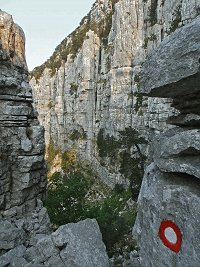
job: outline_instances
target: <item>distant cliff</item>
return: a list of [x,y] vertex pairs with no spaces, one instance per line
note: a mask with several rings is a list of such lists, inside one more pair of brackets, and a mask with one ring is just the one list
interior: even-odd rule
[[[129,175],[123,172],[125,162],[127,170],[131,164],[135,164],[140,172],[141,166],[140,154],[148,155],[147,145],[139,144],[140,153],[134,146],[128,149],[122,146],[117,146],[115,142],[120,136],[120,131],[124,131],[123,135],[128,138],[126,129],[131,128],[148,141],[154,132],[159,132],[166,128],[166,119],[177,111],[170,107],[170,99],[146,98],[140,92],[140,69],[147,56],[162,40],[179,27],[189,22],[198,15],[199,9],[198,4],[194,1],[173,1],[169,0],[161,1],[123,0],[117,1],[105,0],[103,1],[96,1],[88,15],[81,21],[80,26],[57,46],[53,55],[42,65],[34,69],[31,75],[31,84],[33,88],[34,102],[39,115],[39,121],[45,128],[45,137],[47,148],[47,158],[50,150],[54,156],[54,160],[50,162],[52,172],[62,169],[62,153],[73,148],[83,160],[89,160],[103,181],[112,187],[117,183],[123,183],[127,184],[131,177],[137,176],[133,170],[129,170]],[[141,183],[133,178],[136,188]],[[137,159],[134,163],[132,158]]]
[[121,0],[117,1],[105,0],[95,2],[89,14],[81,21],[80,26],[59,45],[50,59],[31,73],[31,84],[34,92],[35,106],[39,114],[39,121],[44,125],[48,159],[51,153],[51,172],[61,169],[65,151],[74,150],[82,160],[89,161],[102,180],[113,188],[116,183],[130,184],[138,193],[143,166],[145,171],[138,203],[138,214],[133,233],[138,242],[142,267],[148,266],[199,266],[199,232],[198,228],[199,214],[199,121],[199,65],[199,38],[199,19],[194,20],[200,13],[200,1],[186,0]]

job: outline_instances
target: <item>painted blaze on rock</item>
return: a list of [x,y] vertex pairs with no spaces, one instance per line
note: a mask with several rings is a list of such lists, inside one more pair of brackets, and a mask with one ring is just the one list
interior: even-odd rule
[[173,251],[177,253],[180,251],[182,242],[182,235],[180,230],[178,226],[170,220],[163,220],[161,224],[159,230],[159,236],[162,241],[164,245]]

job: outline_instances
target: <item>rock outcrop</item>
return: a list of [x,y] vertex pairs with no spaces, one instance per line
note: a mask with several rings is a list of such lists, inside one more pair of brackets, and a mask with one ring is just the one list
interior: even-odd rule
[[0,11],[0,267],[23,267],[56,266],[61,267],[66,266],[75,267],[92,266],[107,267],[109,262],[105,246],[102,241],[102,237],[97,222],[89,219],[79,223],[62,226],[55,232],[51,233],[50,223],[47,211],[42,202],[46,195],[46,187],[47,183],[46,166],[44,159],[44,129],[39,123],[34,109],[32,105],[32,90],[28,81],[28,72],[25,59],[25,41],[24,34],[20,27],[14,23],[11,16],[4,12]]
[[87,220],[76,223],[77,224],[72,223],[59,227],[55,232],[47,236],[39,236],[39,238],[35,237],[35,239],[32,238],[30,246],[27,248],[23,245],[18,246],[0,257],[0,266],[18,266],[35,267],[46,266],[71,267],[109,267],[109,263],[104,244],[103,245],[101,234],[96,220],[87,219]]
[[1,183],[0,198],[1,217],[18,216],[31,213],[37,207],[37,199],[43,199],[45,195],[47,182],[46,175],[46,169],[44,159],[44,140],[43,136],[44,132],[43,127],[39,125],[35,112],[32,106],[32,91],[28,81],[28,71],[26,65],[25,56],[24,52],[25,48],[24,34],[20,27],[14,23],[11,16],[4,12],[0,11],[0,42],[1,46],[0,53],[0,99],[1,103],[0,108],[0,137],[1,141],[0,148],[0,178]]
[[[172,105],[179,109],[180,114],[169,121],[179,126],[165,132],[159,136],[155,136],[152,145],[152,152],[153,162],[147,167],[142,186],[139,198],[138,214],[134,230],[134,234],[137,238],[140,249],[141,266],[176,266],[193,267],[200,266],[199,241],[200,200],[200,171],[199,167],[200,163],[200,148],[199,144],[200,134],[198,122],[199,120],[199,110],[198,105],[199,101],[200,83],[199,58],[200,52],[200,36],[199,32],[200,24],[200,17],[197,17],[193,22],[183,27],[175,32],[164,41],[161,44],[149,57],[142,67],[141,91],[151,96],[164,97],[169,97],[173,98]],[[174,251],[165,244],[159,236],[159,229],[162,221],[169,220],[176,224],[180,230],[181,236],[175,237],[183,240],[180,245],[180,251]]]

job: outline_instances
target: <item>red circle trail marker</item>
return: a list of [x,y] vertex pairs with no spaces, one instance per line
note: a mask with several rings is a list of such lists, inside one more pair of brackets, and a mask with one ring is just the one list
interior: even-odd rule
[[162,241],[164,245],[173,251],[177,253],[180,251],[182,243],[182,236],[181,232],[179,228],[176,224],[169,220],[164,220],[163,222],[162,220],[159,230],[159,236]]

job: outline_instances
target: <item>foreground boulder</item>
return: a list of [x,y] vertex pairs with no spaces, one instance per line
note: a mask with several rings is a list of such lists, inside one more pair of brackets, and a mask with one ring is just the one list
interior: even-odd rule
[[27,248],[23,245],[19,246],[0,257],[0,266],[22,266],[37,267],[41,266],[74,267],[109,267],[109,260],[107,255],[105,246],[102,241],[102,237],[96,220],[92,219],[87,219],[77,223],[72,223],[59,227],[58,230],[51,234],[43,237],[40,236],[39,240],[31,246]]

